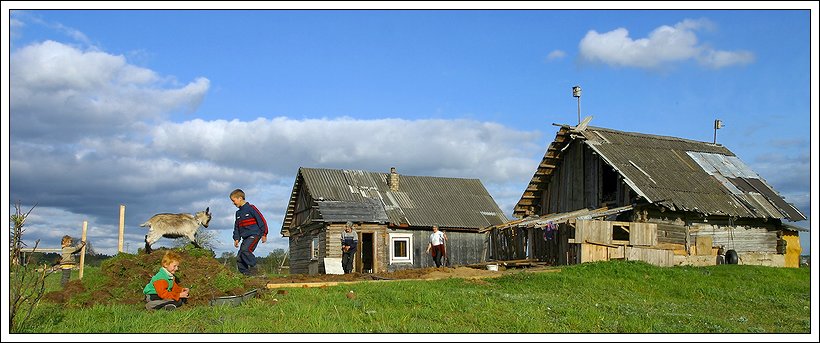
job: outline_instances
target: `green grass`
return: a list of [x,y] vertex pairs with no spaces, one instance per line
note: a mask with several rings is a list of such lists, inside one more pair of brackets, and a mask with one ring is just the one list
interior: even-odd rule
[[[806,268],[780,268],[734,265],[703,267],[656,267],[640,262],[609,261],[564,267],[560,272],[533,273],[521,272],[499,278],[476,281],[457,279],[425,281],[369,282],[321,288],[290,288],[287,295],[278,295],[274,290],[263,292],[255,299],[238,307],[183,307],[176,311],[145,311],[141,305],[113,305],[71,309],[44,302],[36,309],[33,318],[22,326],[21,333],[429,333],[782,333],[811,333],[810,313],[810,270]],[[98,269],[88,268],[83,282],[91,282],[100,275]],[[59,273],[54,273],[49,280],[49,289],[59,289]],[[352,289],[357,297],[351,300],[344,295]]]

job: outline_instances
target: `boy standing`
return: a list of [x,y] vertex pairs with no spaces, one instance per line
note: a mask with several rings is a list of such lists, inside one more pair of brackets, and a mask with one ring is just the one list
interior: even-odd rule
[[163,257],[161,263],[162,266],[158,272],[142,290],[145,295],[146,309],[158,309],[163,308],[167,310],[173,310],[185,303],[188,297],[189,289],[181,287],[176,281],[175,274],[178,269],[181,259],[179,255],[172,251],[168,251]]
[[[252,270],[256,265],[257,261],[253,253],[260,239],[265,244],[268,231],[267,224],[262,214],[256,207],[245,200],[245,193],[240,189],[236,189],[230,193],[230,198],[233,204],[237,207],[235,223],[233,234],[234,243],[235,247],[239,247],[237,258],[238,271],[247,276],[251,276],[253,272]],[[240,239],[242,239],[242,243],[240,247]]]
[[72,242],[72,237],[68,235],[62,236],[61,245],[61,258],[59,263],[62,273],[61,286],[65,287],[69,281],[72,269],[76,264],[73,257],[73,254],[79,252],[85,246],[86,242],[82,241],[78,246],[71,246]]

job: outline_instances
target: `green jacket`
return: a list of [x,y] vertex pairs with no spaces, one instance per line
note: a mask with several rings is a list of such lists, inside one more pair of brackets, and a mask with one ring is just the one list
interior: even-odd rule
[[158,273],[152,277],[148,284],[144,287],[143,292],[145,295],[152,294],[158,294],[158,293],[154,286],[154,282],[158,280],[166,280],[168,283],[168,287],[167,291],[171,291],[174,283],[174,276],[169,273],[163,266]]

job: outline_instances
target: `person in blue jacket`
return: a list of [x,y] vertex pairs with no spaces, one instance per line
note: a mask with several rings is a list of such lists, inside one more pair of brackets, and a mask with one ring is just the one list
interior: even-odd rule
[[353,272],[353,263],[358,243],[358,239],[356,231],[353,228],[353,224],[351,221],[347,221],[343,231],[340,236],[342,249],[342,265],[344,273],[348,274]]
[[[262,214],[256,207],[245,200],[245,193],[240,189],[236,189],[230,193],[230,199],[237,208],[236,215],[235,224],[233,232],[234,246],[239,248],[237,259],[238,270],[244,275],[249,276],[253,274],[257,261],[253,253],[260,239],[262,243],[266,243],[268,231],[268,226]],[[242,243],[240,248],[240,238]]]

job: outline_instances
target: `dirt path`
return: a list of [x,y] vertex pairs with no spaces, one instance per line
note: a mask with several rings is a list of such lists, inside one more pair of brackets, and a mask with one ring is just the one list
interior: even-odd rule
[[493,278],[524,271],[529,272],[557,272],[561,269],[553,268],[514,269],[503,271],[494,271],[465,267],[457,267],[453,268],[432,268],[412,269],[390,273],[370,274],[360,274],[356,273],[343,275],[292,275],[286,278],[280,278],[268,279],[267,288],[320,287],[363,282],[377,281],[381,282],[388,281],[415,280],[432,280],[452,278],[475,279]]

